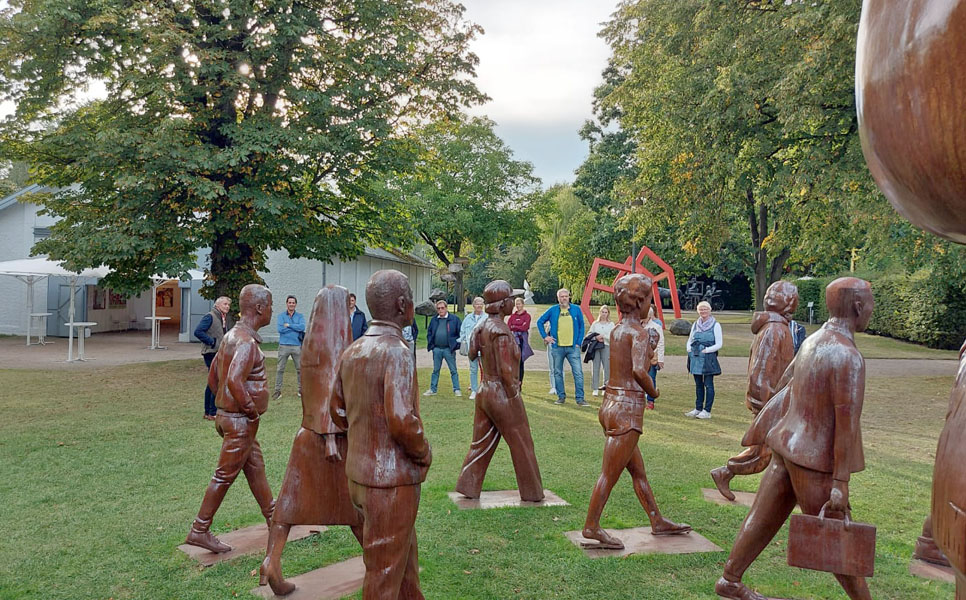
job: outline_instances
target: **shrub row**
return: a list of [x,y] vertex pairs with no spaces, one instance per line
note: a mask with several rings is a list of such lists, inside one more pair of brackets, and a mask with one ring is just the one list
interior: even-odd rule
[[[926,345],[933,348],[958,349],[966,336],[966,298],[959,283],[934,276],[930,270],[921,270],[911,274],[899,274],[887,275],[873,279],[871,283],[875,300],[875,306],[868,328],[868,332]],[[800,304],[794,318],[804,322],[808,320],[808,302],[814,302],[814,321],[820,323],[828,319],[828,313],[825,303],[825,288],[835,277],[802,280],[793,280],[799,290]]]

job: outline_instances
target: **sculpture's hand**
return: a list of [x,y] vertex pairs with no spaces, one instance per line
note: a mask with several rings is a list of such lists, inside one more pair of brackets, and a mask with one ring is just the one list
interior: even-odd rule
[[655,388],[655,393],[651,396],[656,399],[660,397],[660,392],[659,388]]
[[343,460],[337,444],[335,435],[325,435],[326,452],[325,457],[329,462],[337,462]]
[[427,451],[426,455],[420,458],[412,460],[414,463],[420,466],[424,466],[428,468],[431,464],[432,460],[432,453],[431,446],[427,445]]
[[849,506],[849,501],[848,482],[836,480],[834,481],[829,500],[826,506],[828,511],[846,514]]

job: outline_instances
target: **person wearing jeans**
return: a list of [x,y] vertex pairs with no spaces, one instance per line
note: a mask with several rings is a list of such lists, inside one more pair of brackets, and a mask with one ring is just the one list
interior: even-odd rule
[[[470,339],[474,329],[485,321],[487,317],[483,311],[484,307],[484,298],[477,296],[473,301],[472,305],[473,311],[465,317],[461,325],[460,332],[460,352],[468,355],[468,351],[470,344]],[[470,379],[471,393],[469,398],[474,401],[479,388],[478,380],[479,376],[479,359],[469,360]]]
[[[652,362],[649,370],[649,374],[656,387],[656,377],[659,370],[663,369],[665,356],[665,344],[663,330],[663,322],[656,317],[653,306],[648,311],[647,322],[644,327],[656,331],[658,335],[658,344],[655,353],[656,362]],[[655,398],[648,395],[646,398],[646,410],[654,410],[655,406]]]
[[686,413],[685,416],[701,419],[710,419],[715,393],[713,381],[714,376],[722,373],[716,354],[723,344],[722,329],[711,314],[711,305],[703,300],[697,308],[700,317],[692,327],[687,344],[689,372],[693,375],[695,382],[695,409]]
[[557,291],[558,304],[551,307],[537,320],[537,327],[549,347],[553,362],[554,378],[554,385],[558,398],[555,404],[564,404],[566,396],[563,379],[563,363],[565,358],[570,365],[573,374],[575,387],[575,399],[578,406],[589,406],[584,397],[583,373],[580,358],[580,346],[584,336],[584,319],[580,307],[570,303],[570,293],[565,287]]
[[301,395],[301,346],[306,327],[304,316],[300,313],[296,312],[297,300],[295,296],[289,295],[286,300],[286,311],[279,315],[277,321],[277,328],[279,335],[278,357],[276,379],[272,400],[278,400],[281,396],[284,374],[289,357],[293,360],[296,372],[299,398]]
[[456,364],[455,353],[459,346],[461,324],[459,318],[449,313],[446,301],[440,299],[436,304],[437,314],[430,321],[427,331],[427,350],[433,352],[434,368],[431,377],[430,389],[424,392],[423,396],[431,396],[437,394],[439,376],[442,363],[445,360],[450,372],[455,396],[461,396],[460,386]]

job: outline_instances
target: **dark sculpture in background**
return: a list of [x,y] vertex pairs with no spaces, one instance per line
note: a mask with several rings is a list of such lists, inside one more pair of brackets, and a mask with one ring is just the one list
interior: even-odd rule
[[267,522],[270,526],[275,503],[266,477],[262,453],[256,438],[260,416],[267,410],[269,397],[263,354],[258,345],[262,341],[256,331],[271,322],[272,293],[263,285],[252,284],[244,286],[240,294],[240,320],[225,335],[209,372],[208,387],[216,393],[216,429],[223,441],[217,467],[205,493],[201,507],[185,542],[220,554],[232,548],[210,533],[211,522],[232,483],[242,470]]
[[652,281],[641,274],[631,274],[620,278],[614,285],[615,300],[622,317],[611,334],[610,347],[610,376],[599,413],[599,420],[605,432],[602,472],[593,490],[582,536],[600,542],[586,547],[605,549],[620,549],[624,547],[622,541],[609,534],[600,527],[600,518],[611,491],[625,469],[630,473],[635,492],[648,517],[653,535],[669,535],[690,533],[690,525],[676,523],[662,516],[647,478],[641,453],[637,445],[643,426],[643,416],[647,393],[657,399],[659,393],[648,373],[653,350],[650,338],[643,322],[652,299]]
[[[794,347],[789,324],[799,302],[797,287],[789,281],[778,281],[769,286],[764,297],[764,311],[754,312],[751,329],[756,336],[750,349],[748,372],[749,381],[746,396],[746,405],[755,417],[779,389],[777,384],[794,357]],[[712,470],[711,474],[717,488],[724,497],[732,501],[736,498],[729,488],[729,481],[736,475],[749,475],[759,473],[768,466],[772,454],[766,445],[759,443],[750,446],[740,454],[728,460],[727,465]]]
[[513,290],[507,281],[495,280],[487,285],[483,293],[487,318],[472,334],[469,347],[469,360],[481,357],[482,382],[476,397],[472,442],[456,485],[456,491],[470,498],[479,498],[486,471],[501,438],[505,438],[510,450],[521,500],[537,502],[545,498],[528,420],[521,394],[520,369],[520,350],[504,318],[513,311]]
[[373,318],[366,333],[349,346],[342,355],[333,387],[330,413],[336,426],[347,430],[348,440],[345,467],[350,498],[362,516],[362,547],[366,570],[363,587],[363,600],[423,599],[419,584],[415,525],[421,488],[432,459],[430,445],[425,436],[419,412],[419,398],[414,356],[402,336],[402,328],[414,320],[413,296],[407,277],[396,270],[381,270],[373,274],[366,287],[366,300]]
[[[918,227],[960,244],[966,243],[966,112],[966,54],[963,42],[966,38],[966,0],[865,0],[857,40],[856,71],[856,98],[860,137],[867,164],[878,186],[896,210]],[[966,368],[960,352],[960,369],[951,394],[947,420],[938,445],[933,478],[932,512],[916,545],[916,557],[942,563],[944,552],[956,574],[958,600],[966,600],[966,468]]]
[[[826,300],[830,318],[820,329],[806,340],[780,383],[788,384],[759,415],[752,427],[765,426],[765,441],[772,451],[772,457],[749,513],[742,525],[715,590],[722,597],[743,600],[765,600],[763,596],[747,588],[740,580],[746,570],[773,538],[797,504],[805,515],[846,514],[849,510],[848,482],[851,474],[864,469],[860,422],[865,383],[865,363],[854,343],[854,333],[865,329],[873,310],[873,296],[868,282],[854,278],[840,278],[827,285]],[[872,600],[865,579],[857,576],[836,574],[838,580],[851,599]],[[773,427],[764,423],[780,402],[780,419]],[[818,553],[822,548],[816,547],[811,552]]]
[[330,414],[330,402],[336,378],[339,358],[352,341],[348,304],[348,291],[342,287],[330,285],[317,292],[301,353],[303,421],[294,441],[284,479],[276,501],[265,558],[260,567],[260,585],[270,584],[274,594],[281,596],[293,592],[296,586],[282,578],[280,560],[292,525],[348,525],[357,539],[362,543],[362,518],[351,502],[345,470],[345,457],[348,444],[345,431],[334,423]]

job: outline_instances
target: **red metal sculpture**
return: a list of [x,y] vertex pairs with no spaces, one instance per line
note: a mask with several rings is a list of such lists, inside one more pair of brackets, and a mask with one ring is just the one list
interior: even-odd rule
[[[671,297],[670,298],[675,317],[681,319],[681,311],[673,268],[645,245],[643,246],[632,264],[632,257],[628,256],[622,264],[603,258],[595,258],[585,286],[580,306],[585,315],[590,315],[590,304],[593,291],[603,291],[614,295],[616,282],[622,277],[633,272],[640,273],[648,277],[656,289],[659,281],[667,279]],[[598,283],[599,271],[602,267],[616,270],[617,274],[611,284]],[[648,259],[661,269],[660,273],[654,274],[644,266],[644,259]],[[664,322],[659,293],[654,299],[654,304],[659,319]]]

